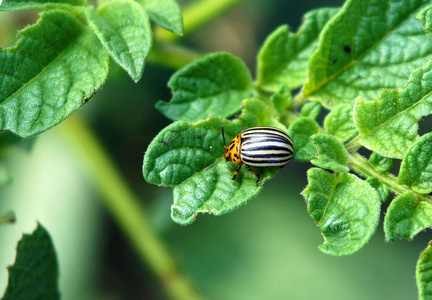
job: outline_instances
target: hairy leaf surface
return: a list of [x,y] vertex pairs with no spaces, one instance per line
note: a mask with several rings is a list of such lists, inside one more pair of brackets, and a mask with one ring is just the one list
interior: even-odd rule
[[195,61],[176,72],[171,78],[168,85],[173,91],[173,97],[170,102],[158,101],[155,107],[171,120],[184,120],[190,122],[196,122],[207,118],[208,116],[213,115],[223,118],[229,117],[240,111],[242,100],[254,96],[255,92],[252,85],[252,79],[249,71],[244,63],[236,57],[227,53],[213,53]]
[[407,192],[393,199],[387,210],[384,221],[384,228],[387,241],[388,240],[393,240],[397,237],[404,238],[411,240],[421,231],[432,225],[432,205],[429,203],[418,199],[415,193],[411,192]]
[[359,251],[370,239],[374,233],[378,224],[380,211],[380,203],[378,194],[368,183],[351,174],[344,173],[332,174],[324,170],[316,168],[312,168],[308,170],[308,179],[309,183],[306,189],[302,192],[307,202],[309,213],[318,224],[325,240],[325,243],[319,247],[321,251],[334,255],[348,255]]
[[291,138],[293,142],[295,151],[294,156],[294,160],[305,161],[309,161],[315,157],[317,153],[317,149],[314,143],[310,138],[310,137],[318,132],[319,127],[318,123],[314,120],[308,117],[302,117],[292,123],[288,129],[288,134]]
[[29,9],[63,9],[84,8],[87,4],[86,0],[33,0],[29,1],[23,0],[2,0],[0,7],[0,11],[7,11]]
[[323,31],[320,38],[318,49],[314,54],[308,64],[308,79],[303,90],[305,97],[320,101],[330,108],[342,103],[353,104],[356,97],[360,96],[366,100],[374,100],[380,93],[383,88],[397,88],[403,85],[409,77],[412,70],[425,64],[432,56],[432,39],[425,34],[422,24],[415,19],[416,14],[429,3],[429,1],[409,0],[401,2],[400,0],[348,0],[338,14],[328,22]]
[[418,290],[419,300],[427,300],[431,298],[432,294],[432,242],[429,243],[427,247],[421,254],[417,263],[416,270],[416,278]]
[[322,8],[305,13],[304,22],[298,33],[292,33],[288,31],[288,26],[284,25],[275,30],[266,40],[258,56],[258,85],[265,89],[274,91],[278,89],[280,85],[285,84],[291,89],[300,87],[306,79],[307,73],[307,62],[317,48],[319,34],[324,26],[336,13],[339,9],[331,8]]
[[96,37],[89,28],[83,27],[79,20],[67,11],[52,10],[42,13],[38,23],[19,32],[17,46],[4,50],[0,50],[0,129],[7,129],[22,137],[30,137],[49,129],[62,121],[86,103],[104,83],[108,74],[109,57]]
[[337,138],[332,135],[324,133],[319,133],[311,136],[311,140],[316,144],[318,152],[317,157],[311,160],[311,163],[319,167],[336,171],[343,172],[348,172],[349,168],[347,167],[348,161],[348,153],[346,149],[342,143]]
[[183,35],[183,20],[181,11],[180,7],[176,1],[172,0],[137,0],[144,8],[152,20],[161,26],[170,31],[179,35]]
[[134,1],[120,0],[107,2],[107,3],[99,7],[97,11],[91,6],[86,10],[86,16],[90,26],[98,37],[104,47],[115,61],[125,70],[135,82],[138,82],[143,74],[145,62],[150,52],[152,41],[152,36],[150,24],[147,15],[142,7]]

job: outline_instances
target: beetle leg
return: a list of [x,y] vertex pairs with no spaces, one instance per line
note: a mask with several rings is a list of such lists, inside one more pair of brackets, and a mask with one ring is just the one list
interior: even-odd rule
[[234,173],[232,180],[234,181],[243,163],[242,162],[240,163],[239,164],[235,172]]
[[245,165],[247,169],[256,175],[257,177],[256,185],[258,186],[258,184],[260,181],[260,174],[257,172],[251,169],[250,166],[246,165]]

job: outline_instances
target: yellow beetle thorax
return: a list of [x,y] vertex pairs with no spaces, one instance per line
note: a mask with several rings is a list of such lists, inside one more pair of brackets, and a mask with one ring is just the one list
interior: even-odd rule
[[226,160],[227,161],[231,161],[235,163],[235,164],[239,164],[241,162],[240,155],[240,149],[241,139],[240,134],[235,137],[234,138],[229,145],[224,148],[226,148],[224,157]]

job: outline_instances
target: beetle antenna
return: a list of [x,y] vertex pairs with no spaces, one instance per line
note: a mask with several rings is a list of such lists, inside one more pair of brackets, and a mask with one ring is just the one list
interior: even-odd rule
[[209,166],[204,169],[204,171],[206,171],[211,168],[215,166],[217,164],[225,158],[223,156],[222,158],[216,161],[216,162]]
[[226,143],[225,139],[224,130],[223,126],[221,126],[222,135],[224,143],[225,149],[226,147]]

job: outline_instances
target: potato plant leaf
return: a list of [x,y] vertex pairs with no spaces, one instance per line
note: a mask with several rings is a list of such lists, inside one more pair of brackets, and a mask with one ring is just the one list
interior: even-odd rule
[[271,99],[276,110],[278,112],[282,114],[286,113],[287,110],[292,107],[293,101],[292,94],[290,89],[285,85],[281,85],[278,90],[274,93],[272,94]]
[[307,117],[309,117],[313,119],[317,119],[321,111],[322,107],[322,106],[319,102],[313,101],[309,101],[311,102],[307,102],[302,106],[301,111],[301,115]]
[[413,72],[407,83],[402,88],[395,90],[384,90],[380,97],[373,101],[367,102],[359,98],[355,101],[354,119],[360,134],[361,144],[383,156],[401,159],[407,150],[418,137],[418,121],[425,116],[432,113],[432,61],[424,66],[413,71]]
[[310,138],[315,144],[318,150],[317,157],[311,160],[311,163],[319,167],[336,171],[343,172],[348,172],[349,168],[347,167],[348,161],[348,153],[344,145],[334,136],[329,134],[323,133],[319,133],[314,135]]
[[198,213],[209,213],[217,215],[229,212],[244,204],[260,192],[265,181],[275,175],[277,169],[272,168],[256,169],[261,175],[261,181],[257,187],[256,182],[256,176],[243,166],[235,181],[231,180],[237,165],[231,162],[221,162],[206,171],[205,168],[216,162],[223,157],[225,151],[221,131],[223,125],[227,143],[244,129],[249,127],[265,125],[269,122],[270,114],[266,105],[262,101],[255,99],[244,100],[243,114],[239,118],[233,121],[223,120],[213,116],[203,121],[193,124],[182,121],[175,122],[164,129],[159,133],[149,146],[144,156],[143,171],[144,178],[147,182],[155,184],[174,187],[174,203],[172,207],[172,219],[179,224],[186,225],[192,223]]
[[326,117],[324,121],[324,128],[326,132],[335,136],[343,142],[347,141],[356,136],[358,132],[353,119],[353,105],[346,104],[342,104],[335,107]]
[[416,279],[417,283],[419,300],[429,300],[432,296],[432,242],[429,242],[427,248],[421,253],[416,266]]
[[318,132],[319,127],[318,123],[314,120],[308,117],[302,117],[292,123],[288,129],[288,134],[291,138],[293,142],[295,151],[294,155],[294,159],[300,161],[309,161],[315,158],[317,151],[316,145],[314,143],[310,138],[310,137]]
[[382,203],[386,202],[387,199],[389,195],[389,191],[387,186],[379,181],[378,178],[374,177],[370,177],[365,180],[378,192],[379,198],[381,202]]
[[58,276],[59,274],[56,253],[51,239],[45,228],[38,224],[36,230],[31,234],[24,234],[17,247],[17,253],[14,265],[9,267],[9,274],[8,285],[2,300],[17,300],[40,299],[60,299],[60,294],[58,288]]
[[84,9],[87,4],[86,0],[33,0],[29,1],[21,0],[4,0],[0,2],[0,11],[7,11],[29,9],[68,9],[79,8]]
[[320,101],[328,107],[333,107],[339,104],[353,104],[355,98],[359,96],[367,100],[374,100],[380,93],[383,88],[397,88],[403,85],[409,77],[412,70],[425,64],[432,56],[432,40],[424,33],[422,24],[415,19],[416,14],[429,3],[429,1],[409,0],[402,2],[398,0],[348,0],[338,14],[327,23],[321,34],[318,49],[309,61],[308,68],[308,79],[303,90],[304,97]]
[[240,111],[242,100],[255,96],[255,92],[252,85],[252,79],[249,71],[244,63],[236,57],[227,53],[213,53],[195,61],[176,72],[171,78],[168,85],[173,91],[173,99],[169,102],[160,101],[156,103],[156,108],[171,120],[184,120],[192,123],[205,119],[210,115],[214,115],[223,118],[229,117]]
[[432,192],[432,133],[428,133],[419,138],[405,154],[401,164],[399,175],[399,181],[408,186],[417,193],[426,194]]
[[152,36],[150,24],[147,15],[142,7],[132,0],[115,0],[106,3],[98,8],[97,13],[93,6],[89,6],[86,12],[86,17],[90,26],[104,47],[110,55],[130,76],[137,83],[143,74],[145,62],[150,52],[152,44]]
[[300,87],[306,79],[307,73],[307,62],[317,47],[319,35],[324,26],[336,13],[339,10],[335,8],[323,8],[311,11],[305,14],[303,25],[297,33],[291,33],[286,25],[281,26],[274,31],[266,40],[259,53],[258,60],[258,85],[262,88],[273,91],[277,90],[281,84],[285,84],[291,89]]
[[147,13],[154,22],[168,30],[179,35],[183,35],[183,20],[181,11],[180,7],[176,1],[172,0],[136,0],[143,6]]
[[369,160],[373,165],[374,165],[376,170],[380,172],[384,173],[390,170],[393,165],[395,161],[395,159],[382,156],[375,152],[374,152],[370,155]]
[[429,202],[419,200],[414,192],[410,191],[396,197],[391,203],[387,210],[384,221],[384,229],[387,240],[393,240],[397,237],[404,238],[411,240],[421,231],[432,226],[432,204],[428,203]]
[[368,183],[351,174],[345,173],[332,174],[322,169],[314,168],[308,169],[308,179],[309,183],[306,189],[302,192],[307,202],[309,213],[320,227],[321,232],[325,240],[324,244],[318,248],[325,253],[339,256],[342,255],[348,255],[359,251],[370,239],[374,233],[378,224],[380,211],[380,203],[378,194]]
[[108,74],[109,57],[94,34],[87,27],[83,27],[77,18],[67,11],[51,10],[42,13],[38,22],[34,25],[30,26],[19,32],[17,44],[13,47],[5,50],[0,50],[0,129],[6,129],[22,137],[30,137],[49,129],[62,121],[86,103],[104,83]]

